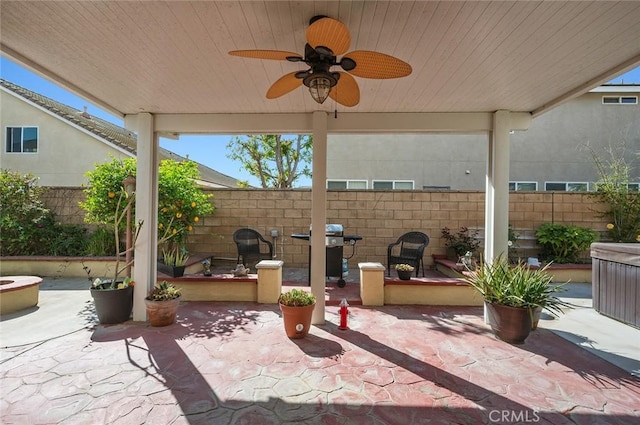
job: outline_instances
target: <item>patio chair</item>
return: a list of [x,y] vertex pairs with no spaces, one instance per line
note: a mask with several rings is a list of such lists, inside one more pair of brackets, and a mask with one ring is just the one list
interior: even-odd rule
[[429,237],[421,232],[413,231],[404,234],[398,238],[396,242],[388,245],[387,260],[387,272],[389,277],[392,265],[405,263],[412,265],[415,269],[417,278],[419,269],[422,268],[422,275],[424,278],[424,268],[423,257],[424,251],[429,243]]
[[233,239],[237,246],[238,253],[237,264],[241,263],[246,267],[248,262],[251,260],[255,260],[255,262],[265,259],[271,260],[273,257],[273,244],[267,240],[258,232],[249,228],[242,228],[235,231],[233,235]]

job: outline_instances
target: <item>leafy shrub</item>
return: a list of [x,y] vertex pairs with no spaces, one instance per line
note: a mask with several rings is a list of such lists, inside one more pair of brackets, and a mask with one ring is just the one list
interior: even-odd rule
[[50,241],[49,255],[62,256],[81,256],[86,255],[88,242],[87,235],[87,229],[78,225],[70,224],[55,224],[55,233]]
[[608,217],[611,222],[607,225],[608,235],[614,242],[640,242],[640,192],[633,186],[629,185],[631,174],[631,166],[625,162],[622,155],[616,156],[615,152],[610,152],[612,158],[607,161],[597,157],[592,150],[594,162],[599,175],[599,180],[596,184],[596,191],[592,196],[600,203],[606,205],[607,209],[601,216]]
[[457,233],[452,233],[450,229],[446,227],[441,230],[442,237],[445,241],[445,246],[454,250],[459,257],[464,255],[469,251],[473,253],[477,252],[480,245],[480,242],[477,231],[472,232],[466,227],[461,227]]
[[592,229],[575,226],[550,223],[545,223],[536,230],[535,235],[537,239],[537,243],[542,246],[543,250],[542,254],[543,260],[559,263],[578,263],[581,253],[588,249],[592,243],[596,240],[597,236],[596,232]]
[[[117,251],[115,245],[113,229],[105,226],[100,226],[90,234],[86,249],[86,254],[93,256],[115,256]],[[124,241],[121,241],[120,253],[125,250]]]
[[[176,244],[181,244],[194,225],[204,216],[213,212],[214,208],[210,200],[211,195],[204,194],[196,182],[199,176],[196,162],[190,161],[179,162],[172,160],[164,160],[160,162],[158,182],[159,189],[158,218],[159,233],[161,241],[165,241],[169,239]],[[79,203],[81,207],[87,211],[85,221],[93,223],[106,224],[115,223],[115,214],[119,199],[116,195],[124,191],[123,182],[129,175],[136,177],[136,158],[128,158],[123,160],[115,159],[109,162],[97,165],[94,170],[87,173],[89,180],[89,186],[85,189],[86,201]]]
[[17,255],[49,255],[70,256],[85,255],[86,231],[83,227],[75,225],[63,225],[55,222],[55,216],[44,204],[40,198],[44,194],[45,189],[37,185],[37,177],[30,174],[21,175],[20,173],[9,170],[3,170],[0,174],[0,244],[1,254],[6,256]]

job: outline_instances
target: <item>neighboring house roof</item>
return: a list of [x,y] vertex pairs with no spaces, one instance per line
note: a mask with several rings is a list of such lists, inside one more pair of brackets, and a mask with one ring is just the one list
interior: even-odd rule
[[617,92],[632,93],[636,93],[640,92],[640,84],[605,84],[594,88],[589,92]]
[[[129,152],[132,156],[136,156],[137,137],[134,132],[87,113],[86,111],[80,111],[47,97],[14,84],[4,79],[0,79],[0,86],[37,105],[65,120],[82,128],[100,138],[107,143]],[[238,180],[196,162],[200,173],[200,184],[211,187],[227,187],[234,188],[238,187]],[[165,149],[159,148],[160,159],[172,159],[180,162],[190,160]]]

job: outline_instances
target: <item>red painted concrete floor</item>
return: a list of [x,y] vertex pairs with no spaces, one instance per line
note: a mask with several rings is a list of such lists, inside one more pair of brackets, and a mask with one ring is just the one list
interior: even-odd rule
[[399,306],[350,308],[349,330],[338,330],[338,307],[327,307],[325,324],[313,326],[310,335],[301,341],[286,338],[277,306],[248,303],[185,302],[180,306],[178,321],[169,327],[153,328],[144,323],[135,322],[84,329],[32,345],[2,349],[0,418],[3,424],[413,424],[543,423],[550,424],[640,424],[640,380],[545,329],[536,329],[522,346],[510,345],[495,339],[481,319],[481,308]]

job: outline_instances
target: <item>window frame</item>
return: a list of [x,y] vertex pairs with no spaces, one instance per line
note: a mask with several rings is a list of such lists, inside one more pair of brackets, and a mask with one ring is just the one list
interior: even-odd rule
[[532,190],[534,191],[538,191],[538,182],[536,181],[509,181],[509,186],[514,185],[514,189],[509,188],[510,191],[533,191],[530,189],[520,189],[517,187],[521,184],[531,184],[535,185],[535,189]]
[[[326,189],[341,190],[364,190],[368,189],[368,181],[361,179],[326,179]],[[345,183],[345,188],[329,188],[329,183]],[[350,183],[364,183],[365,186],[364,189],[359,187],[357,188],[350,187]]]
[[[602,96],[602,105],[638,105],[638,96]],[[632,100],[630,103],[623,100]]]
[[[570,192],[588,192],[590,186],[588,182],[566,181],[544,181],[544,191],[549,191]],[[547,189],[547,184],[564,184],[565,187],[564,190],[556,189]],[[585,185],[587,190],[570,190],[568,185]]]
[[[372,189],[377,190],[415,190],[415,181],[413,180],[372,180]],[[377,189],[375,186],[376,183],[391,183],[392,186],[391,189]],[[396,185],[398,183],[411,183],[411,189],[404,188],[400,189],[397,188]]]
[[[40,127],[33,125],[13,126],[7,125],[4,130],[4,153],[9,154],[38,154],[40,145],[39,128]],[[35,150],[31,151],[25,151],[25,140],[24,135],[25,129],[33,129],[35,132]],[[15,143],[13,134],[16,129],[20,129],[20,150],[12,150]],[[9,140],[9,132],[11,132],[11,143]],[[11,150],[8,149],[11,147]]]

